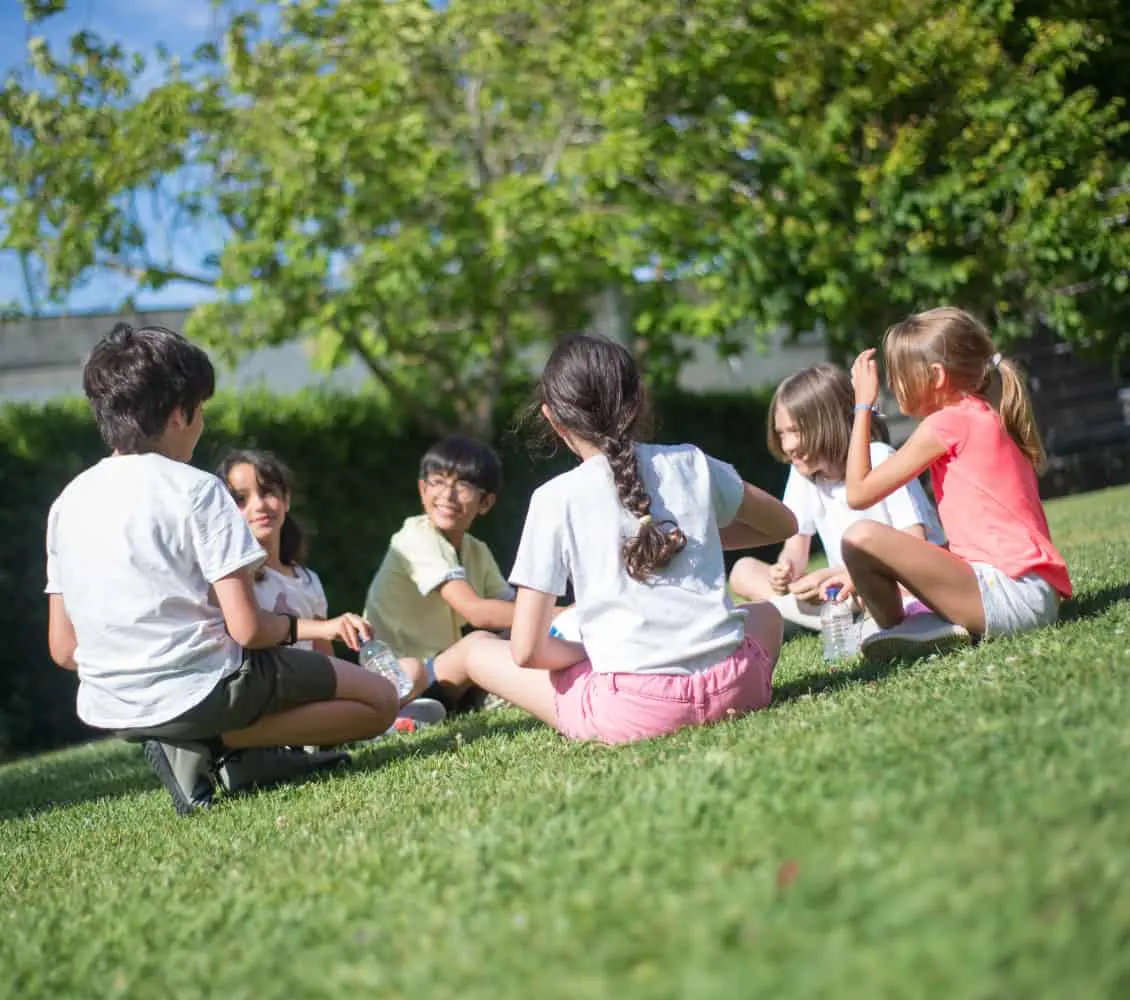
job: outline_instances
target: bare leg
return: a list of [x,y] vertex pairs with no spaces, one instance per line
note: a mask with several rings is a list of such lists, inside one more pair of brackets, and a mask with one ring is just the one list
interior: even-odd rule
[[471,681],[490,693],[497,695],[529,712],[556,729],[555,693],[548,670],[518,667],[511,659],[509,642],[490,633],[476,632],[467,636],[434,659],[437,681],[457,689]]
[[419,697],[429,685],[426,666],[424,662],[416,658],[405,657],[398,660],[400,667],[412,682],[412,688],[408,695],[400,701],[400,706],[405,705]]
[[733,591],[753,601],[767,601],[777,596],[769,582],[770,565],[753,557],[743,557],[735,563],[729,577],[729,585]]
[[223,734],[224,745],[232,749],[263,746],[303,745],[332,745],[370,738],[382,734],[394,723],[398,704],[395,689],[386,679],[345,661],[333,660],[337,682],[336,696],[333,700],[312,703],[260,718],[249,727]]
[[940,616],[979,635],[985,631],[984,609],[975,573],[968,563],[946,550],[893,528],[867,519],[852,524],[843,535],[842,548],[844,560],[860,596],[876,621],[882,628],[891,628],[903,620],[903,602],[899,589],[899,583]]
[[762,648],[773,663],[777,661],[783,640],[784,622],[780,613],[773,605],[764,602],[741,605],[747,612],[745,627],[746,636],[754,639]]

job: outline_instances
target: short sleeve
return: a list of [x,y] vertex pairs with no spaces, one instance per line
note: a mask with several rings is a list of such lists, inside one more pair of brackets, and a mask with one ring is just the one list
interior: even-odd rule
[[555,497],[542,487],[532,495],[510,580],[513,585],[557,596],[565,595],[568,579],[568,571],[564,549],[564,517]]
[[969,432],[969,423],[967,411],[959,406],[947,406],[923,418],[922,424],[932,431],[950,453],[954,453],[964,445]]
[[328,617],[328,602],[323,585],[317,573],[307,568],[308,582],[315,617],[324,619]]
[[491,599],[498,599],[507,600],[512,599],[513,589],[504,577],[489,547],[481,542],[481,560],[482,596]]
[[790,468],[782,502],[794,515],[797,521],[797,534],[812,536],[817,534],[816,513],[813,502],[813,484],[794,469]]
[[424,597],[451,580],[468,578],[466,571],[460,563],[453,547],[444,543],[440,536],[426,522],[418,521],[409,525],[393,539],[393,544],[403,560],[409,576],[420,594]]
[[58,500],[52,506],[48,516],[46,538],[46,581],[45,594],[62,594],[62,585],[59,576],[58,553],[57,543],[58,531],[57,523],[59,515],[58,506]]
[[706,454],[711,490],[711,500],[718,526],[723,527],[730,525],[740,509],[744,494],[744,482],[733,466]]
[[[916,525],[929,526],[929,512],[923,507],[927,503],[924,492],[916,478],[892,493],[883,501],[889,525],[899,530],[905,530]],[[871,446],[871,458],[872,468],[879,466],[895,452],[891,447],[880,442],[874,442]],[[918,503],[920,497],[923,508]]]
[[209,583],[213,583],[242,569],[256,568],[265,562],[266,554],[253,535],[226,487],[217,476],[197,490],[189,514],[189,531],[202,574]]

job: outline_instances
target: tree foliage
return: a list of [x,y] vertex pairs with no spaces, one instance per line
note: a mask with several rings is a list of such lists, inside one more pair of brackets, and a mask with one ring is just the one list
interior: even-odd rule
[[[327,366],[358,356],[390,403],[489,434],[496,399],[553,337],[587,322],[595,293],[616,288],[651,372],[672,378],[686,337],[707,337],[723,350],[771,327],[824,328],[834,352],[873,341],[887,323],[908,310],[954,300],[989,317],[1005,337],[1021,335],[1040,314],[1067,336],[1111,352],[1124,347],[1128,269],[1126,130],[1117,101],[1103,103],[1084,75],[1088,57],[1103,45],[1093,17],[1079,21],[1049,2],[1047,20],[1023,19],[1002,0],[754,0],[558,1],[478,0],[438,6],[423,0],[297,0],[281,7],[269,31],[247,14],[232,15],[220,46],[205,46],[185,65],[163,53],[140,56],[84,31],[60,54],[33,37],[29,72],[9,78],[0,95],[0,213],[4,246],[35,256],[44,292],[55,301],[102,268],[130,274],[143,289],[184,281],[216,289],[216,299],[196,312],[189,330],[233,357],[254,346],[307,337]],[[191,255],[190,234],[212,227],[216,252]],[[28,18],[46,17],[62,4],[28,1]]]

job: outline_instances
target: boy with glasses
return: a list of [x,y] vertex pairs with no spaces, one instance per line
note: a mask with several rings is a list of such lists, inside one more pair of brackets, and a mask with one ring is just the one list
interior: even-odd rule
[[[393,538],[368,591],[364,612],[376,635],[388,643],[398,656],[433,657],[459,640],[467,627],[501,633],[512,625],[514,591],[504,578],[488,546],[468,532],[472,523],[493,507],[501,486],[501,462],[490,447],[465,437],[451,436],[436,443],[422,458],[417,482],[424,514],[408,517]],[[452,708],[451,699],[433,688],[425,694],[441,698]]]

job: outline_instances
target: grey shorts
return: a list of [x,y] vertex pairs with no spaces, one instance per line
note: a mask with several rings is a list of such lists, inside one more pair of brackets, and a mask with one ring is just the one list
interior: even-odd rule
[[275,714],[307,704],[332,700],[336,693],[336,675],[330,658],[321,653],[288,647],[278,647],[270,649],[245,650],[243,662],[237,671],[225,678],[198,704],[174,719],[160,725],[119,731],[118,735],[125,740],[155,739],[173,742],[205,740],[248,727],[264,716]]
[[1043,578],[1031,572],[1015,579],[989,564],[974,562],[972,566],[979,586],[986,621],[985,637],[1004,635],[1033,629],[1053,624],[1058,620],[1060,601],[1059,593]]

